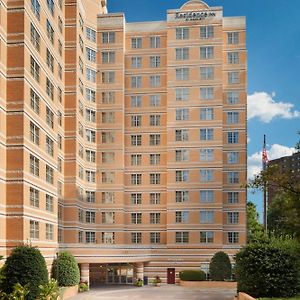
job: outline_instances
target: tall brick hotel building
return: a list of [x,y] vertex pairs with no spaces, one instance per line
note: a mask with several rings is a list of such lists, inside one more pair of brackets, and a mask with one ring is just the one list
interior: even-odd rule
[[167,10],[166,21],[133,23],[127,23],[123,13],[107,13],[106,0],[0,0],[0,245],[0,255],[7,256],[13,247],[22,243],[29,243],[40,248],[49,266],[58,251],[67,250],[74,254],[80,266],[83,279],[89,279],[91,284],[119,283],[130,284],[137,278],[160,276],[164,282],[172,283],[177,280],[179,271],[185,269],[207,269],[212,255],[221,249],[232,257],[245,242],[246,236],[245,214],[246,202],[246,190],[242,185],[246,179],[246,92],[247,72],[244,17],[223,17],[223,7],[211,7],[199,0],[190,0],[177,9]]

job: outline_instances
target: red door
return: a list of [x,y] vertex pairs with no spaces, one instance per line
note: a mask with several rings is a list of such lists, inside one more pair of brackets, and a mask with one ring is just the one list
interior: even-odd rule
[[175,268],[168,268],[167,271],[167,283],[170,284],[175,284]]

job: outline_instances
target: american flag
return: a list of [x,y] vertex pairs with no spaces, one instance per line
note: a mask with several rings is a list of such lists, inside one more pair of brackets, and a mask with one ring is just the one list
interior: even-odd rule
[[269,163],[267,162],[269,162],[267,153],[266,148],[266,139],[264,134],[264,141],[262,153],[262,159],[263,169],[265,169],[267,164]]

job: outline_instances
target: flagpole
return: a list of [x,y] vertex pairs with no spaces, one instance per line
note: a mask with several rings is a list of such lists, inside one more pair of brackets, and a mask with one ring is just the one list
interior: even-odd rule
[[[264,181],[263,194],[263,208],[264,206],[263,215],[263,222],[265,230],[266,232],[267,230],[267,185],[266,181]],[[263,170],[266,170],[267,165],[267,161],[266,144],[266,135],[264,135],[263,147],[263,151],[262,160]]]

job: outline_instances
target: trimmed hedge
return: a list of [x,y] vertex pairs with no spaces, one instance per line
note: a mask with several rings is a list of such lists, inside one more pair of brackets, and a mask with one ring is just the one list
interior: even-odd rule
[[231,279],[232,269],[231,265],[230,260],[227,254],[221,251],[216,253],[215,254],[212,258],[209,267],[209,271],[210,279],[214,281],[220,281],[229,280]]
[[180,280],[187,281],[204,281],[206,280],[206,276],[204,271],[200,270],[184,270],[180,272],[179,273]]
[[59,286],[71,286],[79,284],[80,278],[80,273],[79,268],[74,257],[71,253],[67,252],[62,252],[58,254],[58,258],[53,261],[52,270],[52,278],[56,279],[58,283]]
[[2,290],[7,294],[13,292],[14,286],[18,283],[23,286],[27,285],[29,289],[29,293],[25,299],[31,300],[36,299],[39,294],[39,285],[45,285],[48,281],[48,273],[45,260],[40,251],[36,248],[27,245],[25,246],[20,246],[15,248],[7,259],[5,263],[1,272],[3,274],[3,278],[1,282],[0,290]]

